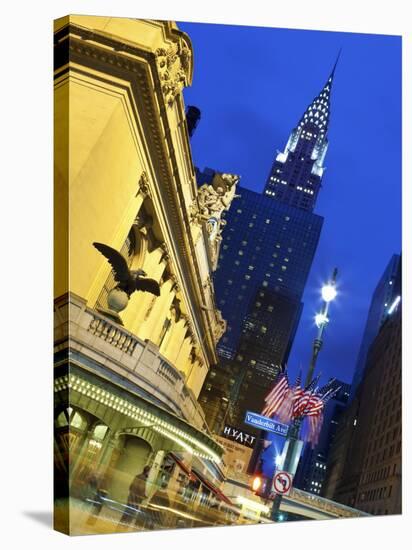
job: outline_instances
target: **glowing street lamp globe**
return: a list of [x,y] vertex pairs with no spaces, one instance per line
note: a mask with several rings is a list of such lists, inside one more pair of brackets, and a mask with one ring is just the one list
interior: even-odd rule
[[335,299],[337,292],[335,286],[330,284],[327,284],[322,287],[321,293],[322,291],[322,297],[325,302],[329,302]]
[[315,317],[315,323],[318,328],[319,328],[329,322],[329,320],[327,316],[323,313],[318,313]]

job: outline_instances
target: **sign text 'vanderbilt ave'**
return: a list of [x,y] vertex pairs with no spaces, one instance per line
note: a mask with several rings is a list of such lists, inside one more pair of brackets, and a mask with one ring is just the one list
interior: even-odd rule
[[287,436],[288,427],[287,425],[277,422],[272,419],[258,414],[253,412],[247,411],[246,413],[244,422],[250,425],[263,430],[270,431],[282,436]]

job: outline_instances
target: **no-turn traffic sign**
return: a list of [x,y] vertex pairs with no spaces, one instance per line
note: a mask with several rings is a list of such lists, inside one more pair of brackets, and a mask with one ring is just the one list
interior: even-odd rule
[[284,495],[285,496],[289,494],[292,487],[292,483],[293,477],[289,472],[283,471],[277,471],[273,479],[273,489],[276,494]]

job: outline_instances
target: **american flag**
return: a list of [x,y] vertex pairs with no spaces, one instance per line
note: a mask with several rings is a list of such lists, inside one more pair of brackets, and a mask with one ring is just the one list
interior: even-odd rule
[[306,388],[296,393],[296,399],[294,404],[293,415],[294,418],[298,418],[304,414],[308,406],[311,402],[311,399],[314,393],[315,393],[313,389],[319,380],[319,376],[310,382]]
[[309,431],[306,439],[311,444],[312,450],[316,446],[318,442],[321,429],[323,422],[323,415],[322,410],[320,413],[314,416],[308,416]]
[[301,373],[300,371],[293,387],[289,387],[288,391],[285,393],[283,401],[280,406],[278,410],[277,416],[280,422],[285,423],[285,424],[289,423],[294,416],[295,403],[299,401],[300,397],[302,396],[303,390],[301,387]]
[[320,414],[323,410],[324,406],[324,402],[322,398],[322,397],[317,394],[314,393],[310,398],[308,403],[304,412],[305,415],[309,417],[312,416],[316,416]]
[[293,406],[292,417],[296,419],[299,415],[299,411],[302,404],[302,399],[304,399],[305,395],[305,389],[301,387],[301,370],[296,381],[294,390],[293,399]]
[[332,388],[328,391],[322,395],[322,399],[325,405],[330,399],[331,399],[339,392],[342,387],[343,386],[340,386],[334,389]]
[[284,399],[285,395],[288,390],[289,386],[286,368],[278,377],[274,386],[268,395],[266,396],[265,401],[266,404],[261,414],[266,416],[270,416],[277,413],[278,410]]

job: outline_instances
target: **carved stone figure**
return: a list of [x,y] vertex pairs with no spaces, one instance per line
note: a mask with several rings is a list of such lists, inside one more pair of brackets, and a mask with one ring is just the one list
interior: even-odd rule
[[209,237],[209,250],[213,265],[213,269],[215,269],[219,252],[222,230],[226,222],[221,218],[224,211],[229,209],[232,201],[237,195],[235,193],[237,184],[240,178],[239,176],[231,174],[222,174],[216,173],[211,184],[205,184],[200,187],[198,193],[198,210],[192,208],[192,215],[196,215],[196,219],[201,222],[205,223],[205,227]]
[[162,85],[162,91],[169,106],[172,106],[176,97],[182,90],[189,80],[188,75],[190,70],[191,52],[183,40],[179,40],[171,45],[168,49],[164,48],[159,48],[155,51],[160,80]]
[[213,180],[212,184],[205,184],[200,187],[198,194],[199,211],[203,219],[210,222],[213,226],[221,221],[221,216],[224,210],[228,210],[235,195],[236,186],[240,178],[239,176],[228,174],[220,174],[216,173]]

